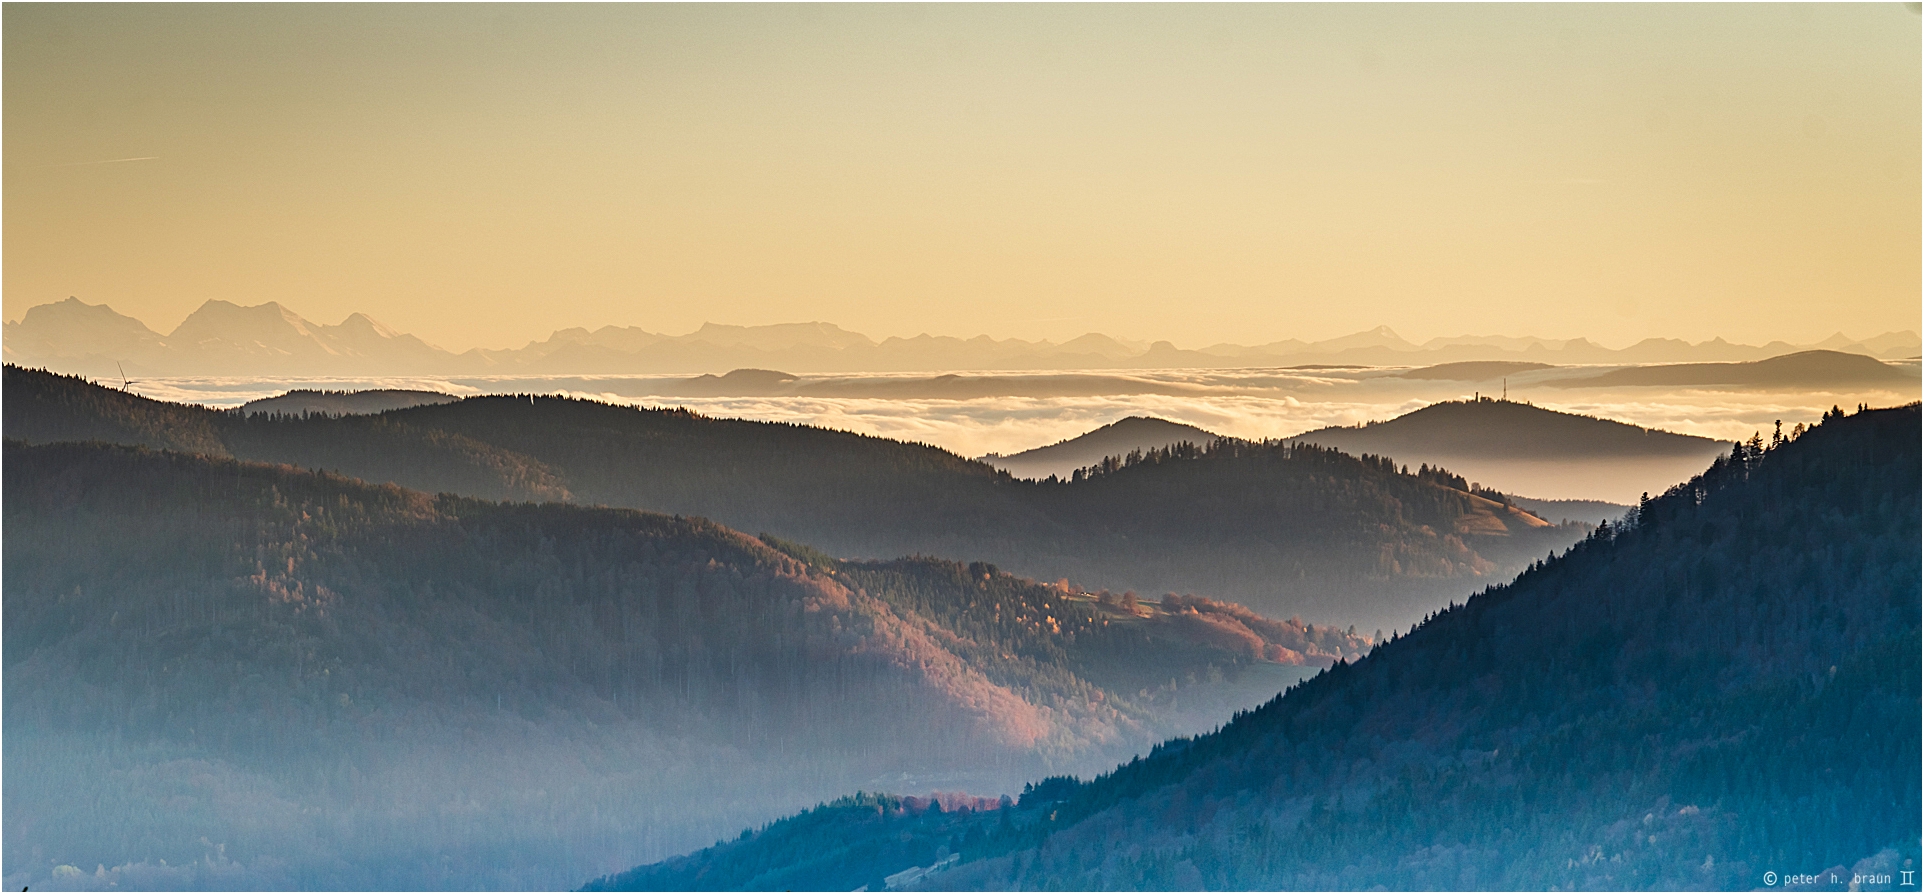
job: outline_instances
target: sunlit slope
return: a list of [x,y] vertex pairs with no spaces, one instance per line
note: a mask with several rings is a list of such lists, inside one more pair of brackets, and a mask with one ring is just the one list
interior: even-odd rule
[[941,555],[986,560],[1027,576],[1158,597],[1170,591],[1241,602],[1265,612],[1372,630],[1406,624],[1454,596],[1511,575],[1527,561],[1581,537],[1581,528],[1555,528],[1438,478],[1406,474],[1394,464],[1320,450],[1233,442],[1119,463],[1077,482],[1027,483],[937,448],[804,426],[707,418],[675,410],[646,410],[571,399],[499,396],[343,418],[250,417],[152,402],[69,378],[7,369],[7,433],[31,441],[87,437],[175,447],[141,429],[124,435],[122,418],[154,416],[200,433],[234,457],[314,468],[423,490],[511,500],[570,500],[710,518],[741,530],[765,531],[846,557]]
[[987,565],[918,559],[881,563],[841,563],[801,546],[748,536],[704,520],[616,509],[483,502],[277,467],[102,444],[7,445],[5,456],[5,659],[6,811],[35,819],[6,826],[7,879],[46,885],[57,865],[122,867],[121,887],[550,887],[695,844],[732,826],[854,788],[911,778],[995,791],[1038,773],[1102,766],[1177,730],[1201,728],[1197,707],[1259,703],[1286,668],[1357,657],[1368,645],[1349,632],[1261,618],[1237,607],[1184,599],[1154,605],[1013,577]]
[[[798,889],[876,878],[959,852],[960,865],[928,880],[932,887],[974,889],[1756,889],[1793,873],[1886,874],[1862,889],[1891,890],[1920,859],[1919,411],[1914,405],[1833,418],[1790,444],[1719,461],[1701,476],[1653,500],[1630,525],[1598,532],[1568,552],[1442,613],[1357,662],[1339,666],[1203,738],[1176,741],[1087,784],[1052,782],[1042,803],[964,817],[906,806],[818,811],[690,856],[597,881],[596,887],[705,887],[704,879],[770,879]],[[894,851],[865,846],[874,839],[905,843]],[[820,855],[806,862],[776,858],[783,853]]]

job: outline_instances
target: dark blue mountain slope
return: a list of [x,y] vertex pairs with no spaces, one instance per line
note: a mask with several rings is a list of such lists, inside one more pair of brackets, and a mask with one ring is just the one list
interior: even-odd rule
[[[1920,858],[1919,409],[1913,406],[1833,415],[1793,443],[1747,445],[1569,550],[1442,612],[1353,664],[1341,664],[1202,738],[1174,741],[1089,783],[1055,782],[1049,801],[971,816],[869,809],[860,823],[784,821],[699,853],[597,881],[601,888],[751,887],[767,880],[793,887],[823,887],[895,873],[948,850],[961,865],[915,882],[924,887],[1007,889],[1488,889],[1752,889],[1800,873],[1872,876],[1861,889],[1893,889]],[[925,842],[925,852],[864,864],[863,835]],[[768,859],[774,846],[813,857],[806,872]]]

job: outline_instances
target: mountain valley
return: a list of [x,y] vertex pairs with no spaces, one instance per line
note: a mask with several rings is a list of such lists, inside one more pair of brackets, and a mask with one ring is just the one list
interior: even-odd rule
[[844,888],[862,885],[952,890],[1329,889],[1748,889],[1798,877],[1803,889],[1901,890],[1899,879],[1918,870],[1920,826],[1919,406],[1831,414],[1802,437],[1737,451],[1569,550],[1439,613],[1356,662],[1341,664],[1205,736],[1176,740],[1094,779],[1054,778],[1031,783],[1020,802],[950,812],[923,800],[855,796],[746,831],[735,841],[591,882],[589,890]]
[[840,557],[967,556],[1040,580],[1068,579],[1089,589],[1132,590],[1152,600],[1172,591],[1240,603],[1265,613],[1366,630],[1399,628],[1454,596],[1513,574],[1534,558],[1584,536],[1583,524],[1554,525],[1469,488],[1458,476],[1421,476],[1386,459],[1354,457],[1321,448],[1236,441],[1113,459],[1076,480],[1027,482],[932,447],[798,426],[705,418],[685,411],[647,410],[542,396],[486,396],[365,416],[290,418],[226,413],[154,401],[45,372],[7,368],[5,414],[8,436],[31,442],[95,439],[336,471],[373,482],[496,500],[567,500],[710,518],[739,530],[766,531]]
[[[991,566],[922,558],[860,564],[695,519],[596,507],[475,501],[269,465],[98,443],[27,446],[10,439],[5,449],[7,810],[6,851],[36,858],[9,864],[8,884],[57,884],[57,866],[112,866],[101,887],[551,887],[693,845],[721,830],[862,785],[924,783],[997,792],[1033,775],[1092,770],[1261,699],[1318,668],[1367,652],[1368,638],[1202,599],[1148,600],[1013,577]],[[103,803],[133,819],[104,830],[93,817]]]

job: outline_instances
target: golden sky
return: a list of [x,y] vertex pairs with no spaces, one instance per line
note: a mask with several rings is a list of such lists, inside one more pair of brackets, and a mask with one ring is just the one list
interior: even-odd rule
[[450,349],[518,345],[562,326],[620,324],[679,334],[707,321],[748,324],[824,319],[877,337],[929,333],[1059,339],[1093,331],[1183,345],[1323,338],[1384,324],[1413,339],[1468,333],[1585,337],[1615,346],[1649,336],[1806,341],[1920,326],[1920,16],[1903,5],[703,5],[7,5],[4,10],[4,315],[71,295],[139,317],[164,333],[204,300],[277,301],[325,324],[358,310]]

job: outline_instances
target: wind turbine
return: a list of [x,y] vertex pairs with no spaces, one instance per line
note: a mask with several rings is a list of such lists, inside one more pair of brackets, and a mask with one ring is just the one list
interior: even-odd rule
[[136,381],[128,380],[125,375],[124,370],[124,366],[117,360],[116,365],[123,383],[122,388],[123,392],[130,392],[130,386],[133,384],[140,384]]

